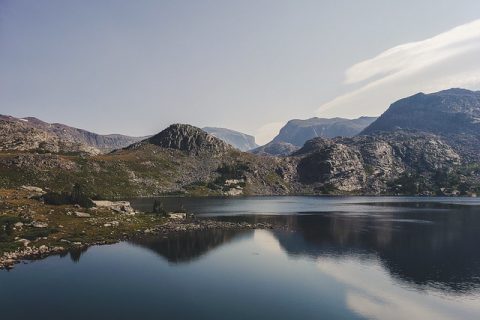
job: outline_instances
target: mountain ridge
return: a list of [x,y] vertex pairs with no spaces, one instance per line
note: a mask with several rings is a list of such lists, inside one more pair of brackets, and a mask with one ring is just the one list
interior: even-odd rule
[[354,119],[349,119],[337,117],[333,118],[323,118],[315,117],[303,120],[299,119],[293,119],[288,121],[286,125],[282,127],[277,135],[270,142],[251,151],[255,154],[267,155],[286,156],[302,147],[305,142],[311,139],[318,137],[333,138],[339,136],[351,137],[359,133],[377,118],[364,116]]
[[[34,117],[17,118],[12,116],[0,115],[0,144],[4,146],[7,145],[12,147],[16,144],[20,150],[35,150],[47,152],[82,152],[90,154],[95,154],[109,152],[115,149],[122,148],[145,138],[146,137],[132,137],[119,134],[113,134],[103,135],[59,123],[48,123]],[[37,138],[22,143],[22,138],[31,139],[33,135]]]
[[391,104],[387,110],[374,122],[362,131],[359,135],[373,135],[384,132],[408,130],[435,134],[442,137],[463,156],[472,160],[480,161],[480,91],[473,91],[465,89],[454,88],[428,94],[419,93],[399,100]]

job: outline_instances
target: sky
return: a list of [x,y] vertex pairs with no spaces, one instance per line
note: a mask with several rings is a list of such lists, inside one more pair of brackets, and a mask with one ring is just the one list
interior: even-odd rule
[[438,0],[335,0],[328,1],[292,0],[193,0],[189,1],[117,0],[0,0],[0,113],[19,117],[34,116],[48,122],[58,122],[100,133],[118,133],[141,136],[158,132],[172,123],[188,123],[199,127],[210,126],[224,127],[255,135],[259,144],[267,143],[287,120],[314,117],[338,117],[379,116],[394,100],[420,92],[432,92],[453,87],[480,90],[480,0]]

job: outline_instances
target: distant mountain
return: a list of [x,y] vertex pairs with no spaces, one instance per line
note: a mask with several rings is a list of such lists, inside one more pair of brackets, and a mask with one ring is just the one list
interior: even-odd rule
[[450,89],[430,94],[419,93],[409,97],[399,100],[391,105],[378,119],[361,132],[362,135],[368,135],[401,130],[407,130],[431,133],[441,136],[454,148],[468,158],[480,159],[480,91],[473,91],[462,89]]
[[280,142],[273,142],[272,140],[272,142],[249,151],[250,152],[254,154],[266,156],[270,155],[279,156],[287,156],[301,148],[290,143],[286,142],[278,141]]
[[127,146],[138,141],[145,139],[147,137],[133,137],[116,134],[106,135],[102,135],[80,129],[57,123],[47,123],[34,117],[18,118],[4,115],[0,115],[0,150],[27,150],[43,152],[80,152],[92,154],[96,154],[109,151]]
[[[8,117],[0,118],[0,187],[19,187],[23,185],[34,185],[53,190],[69,190],[73,182],[83,183],[92,194],[115,198],[122,197],[155,196],[169,194],[230,196],[235,195],[329,194],[477,195],[480,191],[480,93],[456,88],[432,94],[420,94],[395,102],[383,115],[360,134],[350,137],[316,137],[307,141],[302,147],[276,138],[272,142],[249,153],[240,151],[222,140],[198,128],[184,124],[174,124],[156,135],[101,156],[87,156],[99,150],[82,137],[83,130],[55,125],[50,125],[33,118],[20,119]],[[307,133],[340,135],[331,128],[346,127],[338,123],[354,123],[358,126],[366,125],[373,118],[361,118],[356,120],[334,119],[292,120],[279,135],[290,141]],[[271,153],[289,155],[282,157],[265,157],[257,156]]]
[[313,138],[319,137],[328,138],[333,138],[339,136],[348,137],[355,136],[377,119],[374,117],[361,117],[356,119],[334,118],[319,118],[316,117],[304,120],[295,119],[290,121],[282,128],[277,136],[270,142],[265,145],[253,150],[251,153],[267,155],[286,156],[302,147],[305,142]]
[[319,118],[315,117],[305,120],[298,120],[300,119],[291,120],[282,128],[277,136],[273,140],[273,142],[287,142],[300,147],[307,141],[316,137],[333,138],[338,136],[349,137],[354,136],[359,133],[377,119],[374,117],[361,117],[356,119],[334,118]]
[[246,151],[251,150],[258,147],[255,141],[255,137],[250,135],[245,134],[240,132],[224,128],[208,127],[204,127],[203,130],[208,133],[222,140],[238,149],[242,151]]

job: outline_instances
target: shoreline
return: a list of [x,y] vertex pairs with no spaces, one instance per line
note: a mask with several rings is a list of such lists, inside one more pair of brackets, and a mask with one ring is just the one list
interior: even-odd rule
[[[96,207],[88,210],[77,206],[56,206],[46,205],[39,201],[32,199],[32,194],[25,190],[8,190],[2,189],[2,208],[8,208],[7,213],[1,212],[0,218],[8,218],[16,221],[23,218],[24,223],[18,221],[12,229],[13,235],[9,241],[0,242],[5,246],[11,245],[14,249],[9,250],[2,247],[0,253],[0,270],[12,270],[15,265],[28,260],[40,260],[50,256],[65,253],[75,249],[80,249],[98,245],[114,244],[123,241],[159,235],[168,236],[178,233],[212,229],[236,229],[241,230],[252,229],[273,229],[272,225],[265,223],[232,222],[222,221],[212,217],[206,218],[191,218],[185,217],[180,214],[172,214],[169,219],[156,214],[151,214],[135,211],[129,207],[124,212],[115,207]],[[37,238],[29,240],[20,237],[31,232],[40,234]],[[52,235],[45,236],[45,231],[52,226],[56,226]],[[77,210],[87,211],[81,213]]]
[[67,247],[55,246],[49,246],[43,245],[39,247],[34,246],[30,247],[26,247],[12,252],[5,252],[0,258],[0,270],[11,270],[18,264],[28,260],[40,260],[50,256],[68,252],[74,249],[81,249],[101,245],[109,245],[133,239],[141,239],[147,237],[163,235],[167,237],[174,234],[185,232],[217,229],[226,230],[244,230],[267,229],[273,229],[273,225],[266,223],[256,223],[252,224],[245,222],[231,222],[221,221],[209,218],[203,219],[185,220],[179,221],[172,219],[160,225],[156,225],[141,231],[137,231],[131,235],[125,234],[115,240],[102,241],[89,243],[84,243]]

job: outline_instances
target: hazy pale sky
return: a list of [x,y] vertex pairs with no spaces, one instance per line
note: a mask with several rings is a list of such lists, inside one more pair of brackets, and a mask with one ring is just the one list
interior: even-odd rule
[[132,135],[144,135],[157,132],[174,122],[188,123],[198,126],[220,126],[256,135],[260,143],[267,142],[283,123],[291,118],[380,115],[395,99],[421,91],[429,92],[451,87],[480,88],[480,0],[409,0],[317,1],[297,0],[187,1],[97,0],[93,1],[43,0],[0,0],[0,113],[22,117],[34,116],[49,122],[59,122],[101,133],[120,133]]

